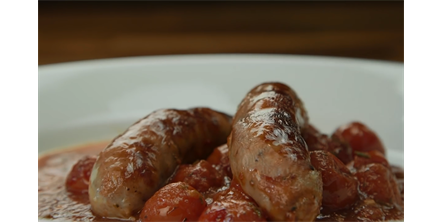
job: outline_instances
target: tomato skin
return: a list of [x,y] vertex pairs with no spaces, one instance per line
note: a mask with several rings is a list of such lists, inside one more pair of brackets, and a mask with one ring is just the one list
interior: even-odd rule
[[353,151],[349,145],[340,141],[340,140],[334,137],[330,138],[328,143],[328,147],[327,151],[328,151],[334,155],[345,164],[346,164],[352,161],[353,159]]
[[342,142],[347,143],[354,151],[367,152],[374,150],[380,151],[385,156],[385,149],[377,134],[365,125],[359,122],[352,122],[342,126],[335,130],[332,136],[333,137],[338,139]]
[[229,150],[227,144],[224,144],[224,145],[217,147],[207,159],[207,161],[213,165],[215,169],[219,171],[223,176],[228,176],[231,180],[233,177],[230,166],[229,155]]
[[390,166],[384,155],[380,152],[376,150],[370,150],[372,151],[364,152],[355,152],[354,161],[354,162],[353,166],[357,169],[359,169],[371,163],[378,163],[388,168],[390,168]]
[[267,221],[264,214],[252,198],[247,195],[242,189],[239,183],[235,180],[233,180],[229,188],[216,194],[213,199],[213,203],[212,203],[205,208],[198,221],[202,222],[225,221],[229,221],[231,222],[236,221],[240,222],[249,221]]
[[185,182],[196,189],[198,191],[202,193],[206,192],[212,188],[216,188],[220,187],[224,185],[224,181],[222,176],[220,172],[215,169],[210,163],[204,160],[202,160],[192,165],[180,165],[170,181],[171,183],[178,182]]
[[96,161],[96,157],[90,156],[86,156],[78,161],[73,167],[68,175],[65,183],[66,189],[69,192],[75,194],[86,194],[88,193],[88,189],[91,172],[94,165]]
[[327,150],[329,145],[329,140],[327,136],[328,135],[322,134],[312,125],[310,123],[307,128],[302,132],[302,136],[307,144],[309,151],[320,150]]
[[175,183],[172,183],[165,186],[156,192],[145,204],[141,212],[139,220],[140,222],[155,221],[170,221],[168,222],[196,221],[206,206],[207,205],[202,195],[197,190],[186,183],[182,182]]
[[336,210],[346,208],[352,205],[358,200],[357,181],[351,176],[350,172],[346,167],[339,159],[329,152],[325,151],[311,151],[310,154],[311,162],[315,169],[321,172],[323,184],[323,196],[322,205],[329,209]]
[[393,174],[390,169],[381,164],[377,163],[373,163],[366,165],[357,171],[355,175],[359,183],[359,190],[362,196],[366,199],[372,199],[378,203],[382,205],[396,206],[402,208],[403,204],[401,196],[397,182]]
[[346,164],[353,160],[353,156],[351,148],[347,144],[343,143],[337,138],[331,138],[326,135],[321,133],[312,125],[308,125],[308,127],[302,132],[302,136],[306,142],[308,146],[309,151],[321,150],[328,151],[333,154],[344,163]]

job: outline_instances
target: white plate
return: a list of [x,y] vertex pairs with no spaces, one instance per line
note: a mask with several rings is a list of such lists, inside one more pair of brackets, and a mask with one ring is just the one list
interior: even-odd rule
[[243,97],[254,86],[266,81],[280,81],[292,87],[304,101],[312,123],[325,133],[330,133],[339,125],[355,120],[362,121],[378,133],[386,147],[389,160],[396,165],[404,166],[404,111],[403,64],[367,60],[347,59],[327,57],[266,55],[197,55],[193,56],[172,56],[142,57],[100,60],[39,66],[39,152],[85,143],[110,139],[116,136],[137,120],[159,108],[187,108],[197,106],[206,106],[232,114]]
[[330,133],[340,125],[355,120],[361,121],[377,132],[387,149],[388,160],[395,165],[404,166],[404,115],[403,64],[363,60],[322,57],[261,55],[198,55],[194,56],[174,56],[144,57],[90,61],[41,66],[39,68],[39,153],[85,143],[111,139],[122,132],[135,121],[160,108],[188,108],[198,106],[205,106],[232,114],[236,111],[236,107],[248,91],[257,84],[268,81],[278,81],[290,85],[304,101],[312,123],[324,132]]

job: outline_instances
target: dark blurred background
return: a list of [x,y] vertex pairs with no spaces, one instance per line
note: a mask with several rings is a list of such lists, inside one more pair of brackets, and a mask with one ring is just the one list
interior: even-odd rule
[[362,58],[404,62],[404,3],[400,1],[390,2],[377,2],[173,2],[39,2],[39,65],[82,60],[147,55],[193,54],[214,53],[263,53],[319,55]]

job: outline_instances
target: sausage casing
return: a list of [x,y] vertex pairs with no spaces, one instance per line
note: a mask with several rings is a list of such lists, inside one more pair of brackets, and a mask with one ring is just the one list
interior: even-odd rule
[[307,145],[300,132],[308,126],[308,117],[303,104],[294,91],[284,84],[278,83],[264,83],[252,89],[246,96],[240,105],[232,123],[232,132],[228,139],[228,144],[230,148],[230,162],[233,175],[241,185],[244,191],[256,201],[261,208],[266,211],[272,221],[313,221],[320,212],[322,197],[322,185],[321,174],[312,167]]
[[191,163],[196,160],[205,158],[218,146],[225,143],[231,129],[231,119],[228,115],[206,108],[196,108],[188,110],[179,110],[169,109],[156,111],[132,125],[122,134],[113,140],[99,155],[91,174],[89,189],[89,198],[93,212],[97,215],[110,218],[129,218],[137,214],[142,208],[145,202],[159,189],[163,186],[179,164],[184,163]]

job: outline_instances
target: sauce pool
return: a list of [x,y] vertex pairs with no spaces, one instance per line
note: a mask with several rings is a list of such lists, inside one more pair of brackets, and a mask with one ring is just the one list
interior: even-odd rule
[[48,219],[52,221],[122,221],[102,218],[93,215],[90,209],[89,199],[87,194],[83,195],[73,195],[66,191],[66,185],[65,187],[66,178],[73,166],[82,158],[88,155],[95,156],[99,154],[109,143],[108,141],[105,142],[93,143],[80,146],[73,149],[60,150],[58,151],[42,155],[38,161],[38,217]]

